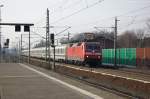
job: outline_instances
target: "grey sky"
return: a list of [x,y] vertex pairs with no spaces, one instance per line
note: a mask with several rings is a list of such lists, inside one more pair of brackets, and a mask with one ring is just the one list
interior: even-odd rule
[[[82,11],[72,16],[60,21],[57,21],[58,20],[84,8],[88,7],[93,4],[101,0],[1,0],[0,4],[1,3],[5,6],[1,9],[2,13],[2,22],[25,22],[34,23],[36,27],[38,27],[45,26],[46,14],[46,9],[49,8],[50,12],[50,25],[57,26],[71,26],[72,28],[68,30],[73,34],[81,32],[95,31],[94,26],[106,27],[110,27],[114,25],[114,16],[118,16],[119,21],[120,20],[118,24],[119,26],[118,32],[120,33],[125,30],[129,29],[144,28],[145,26],[146,19],[150,18],[150,0],[105,0],[92,7]],[[14,28],[10,27],[5,27],[3,28],[2,29],[2,33],[7,39],[7,37],[12,38],[15,42],[14,37],[16,36],[20,37],[20,33],[16,33],[14,32]],[[45,34],[45,29],[38,28],[35,28],[32,30],[44,36]],[[53,32],[57,33],[65,28],[55,28],[50,30]],[[141,9],[139,9],[145,7],[148,6],[147,8]],[[129,13],[127,12],[133,11],[135,12]],[[56,20],[57,22],[55,23]],[[108,29],[111,30],[113,29]],[[63,35],[66,33],[62,34]]]

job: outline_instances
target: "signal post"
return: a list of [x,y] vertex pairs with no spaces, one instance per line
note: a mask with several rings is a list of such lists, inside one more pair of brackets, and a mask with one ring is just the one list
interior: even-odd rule
[[15,26],[15,32],[20,32],[21,30],[21,26],[24,26],[24,32],[29,32],[29,52],[28,59],[28,63],[30,63],[30,26],[33,26],[35,24],[25,23],[0,23],[0,25],[6,25],[11,26]]

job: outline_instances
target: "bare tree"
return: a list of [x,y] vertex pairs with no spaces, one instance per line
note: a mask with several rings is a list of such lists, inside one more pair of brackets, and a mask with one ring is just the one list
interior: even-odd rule
[[146,24],[147,28],[146,26],[146,32],[145,37],[150,37],[150,18],[148,19],[147,20]]
[[137,39],[138,45],[138,47],[144,47],[144,46],[143,42],[144,44],[143,40],[144,42],[145,30],[143,29],[138,29],[137,31],[136,29],[136,34],[138,41]]
[[146,23],[147,27],[149,30],[150,32],[150,18],[149,18]]
[[135,32],[130,30],[129,32],[129,30],[124,32],[123,31],[122,35],[118,36],[118,42],[117,40],[119,47],[124,48],[132,48],[137,46],[137,38]]

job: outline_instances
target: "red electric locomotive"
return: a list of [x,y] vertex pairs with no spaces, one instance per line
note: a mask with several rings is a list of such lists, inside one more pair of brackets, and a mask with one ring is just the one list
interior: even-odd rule
[[100,43],[98,42],[81,42],[79,43],[72,44],[68,47],[67,48],[67,60],[68,60],[73,63],[76,64],[89,64],[90,66],[94,66],[99,64],[100,62],[101,64],[101,59],[102,57],[100,51],[101,50],[100,47]]

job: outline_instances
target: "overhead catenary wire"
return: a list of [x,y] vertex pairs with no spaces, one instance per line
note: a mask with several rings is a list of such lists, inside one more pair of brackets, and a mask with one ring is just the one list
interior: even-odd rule
[[[131,13],[133,13],[146,9],[150,7],[150,5],[147,6],[133,10],[119,15],[116,16],[118,17],[123,17]],[[83,10],[84,10],[84,8],[81,9],[67,16],[61,18],[51,23],[53,24],[57,23],[70,17],[79,13]],[[113,17],[103,18],[105,19],[101,19],[99,20],[98,18],[98,21],[94,21],[96,22],[100,21],[100,20],[105,20],[114,18],[114,15]],[[89,6],[92,6],[90,5],[88,6],[86,6],[85,9],[89,8]],[[100,2],[102,0],[98,1]],[[66,6],[65,10],[67,8]],[[80,26],[82,25],[77,25]],[[93,21],[92,23],[94,23]],[[89,24],[88,22],[87,24]],[[129,24],[131,24],[130,22]],[[85,25],[84,23],[83,25]],[[71,27],[73,27],[72,25]],[[85,2],[86,2],[86,1],[85,0]],[[79,2],[78,1],[78,3],[79,3]],[[52,13],[53,13],[53,12],[52,11]],[[91,22],[90,21],[90,23],[91,23]]]
[[35,24],[39,23],[44,20],[42,19],[44,18],[46,18],[42,16],[47,14],[46,13],[45,11],[42,15],[37,17],[36,20],[39,20],[35,22]]
[[[101,1],[101,0],[91,5],[85,7],[67,16],[61,18],[51,23],[53,24],[66,19],[74,15],[79,13],[84,10],[88,8],[93,7],[93,6],[98,4],[98,3],[103,1],[104,0]],[[135,13],[136,12],[150,7],[150,5],[146,6],[135,10],[129,11],[129,12],[118,15],[116,16],[118,17],[122,17],[127,15],[131,13]],[[99,22],[101,20],[106,20],[104,19],[100,19]],[[110,18],[114,18],[114,16],[112,17],[108,17]],[[99,21],[95,21],[96,22],[92,22],[93,23],[97,22]],[[86,0],[85,2],[87,2]],[[107,17],[106,19],[108,19]],[[89,24],[88,22],[87,24]],[[84,23],[83,25],[85,25]],[[79,26],[79,25],[78,24],[78,26]],[[81,25],[80,24],[80,26],[81,26]],[[90,22],[90,23],[91,23],[91,22]]]
[[[62,8],[58,7],[59,10],[55,10],[49,14],[53,14],[57,12],[60,12],[60,10],[63,11],[67,10],[80,4],[82,0],[77,0],[79,1],[74,2],[68,6],[66,7],[60,7]],[[64,5],[63,4],[63,6],[64,6]],[[56,9],[57,9],[57,8],[56,7]]]
[[[73,7],[79,4],[79,5],[82,0],[79,0],[71,4],[71,5],[68,6],[68,7],[62,8],[62,10],[70,9],[71,7]],[[40,17],[39,20],[35,23],[36,24],[40,23],[41,21],[43,21],[43,18]],[[57,10],[56,11],[55,10],[50,12],[50,14],[52,14],[58,12]],[[62,1],[61,5],[63,5],[64,6],[64,4],[66,4],[66,2],[65,3],[63,3],[64,0]],[[56,3],[55,7],[59,3]],[[60,8],[60,6],[56,8]],[[46,12],[43,13],[46,14]],[[52,10],[53,8],[51,8]],[[48,7],[48,8],[50,8]],[[67,1],[68,2],[68,1]],[[45,21],[45,20],[44,21]]]
[[[71,28],[71,26],[50,26],[50,28],[66,28],[55,35],[58,35],[62,33]],[[37,35],[42,38],[45,39],[47,39],[45,37],[34,31],[30,31],[33,33],[36,35]],[[42,26],[44,27],[31,27],[34,28],[38,28],[36,29],[40,28],[44,28],[45,30],[46,26]]]
[[[121,29],[125,27],[127,28],[128,27],[132,26],[133,24],[144,23],[145,21],[145,24],[148,19],[144,19],[137,20],[137,18],[140,18],[138,17],[143,16],[143,14],[141,15],[142,14],[138,15],[140,14],[133,16],[132,15],[132,20],[127,24],[126,24],[119,29]],[[146,17],[148,18],[148,16]],[[145,14],[144,13],[144,15],[145,15]],[[150,17],[150,16],[149,15],[149,17]]]
[[30,31],[33,33],[44,39],[47,39],[45,37],[33,31]]
[[121,14],[116,17],[119,17],[124,16],[129,14],[132,13],[132,14],[136,12],[140,11],[144,9],[150,8],[150,5],[146,6],[145,6],[141,8],[130,11],[126,13]]
[[[128,24],[125,26],[123,27],[127,27],[126,28],[134,24],[143,23],[145,22],[146,24],[147,19],[141,19],[143,20],[135,21],[135,20],[129,24]],[[124,28],[120,28],[118,29],[122,29]]]
[[55,36],[58,35],[71,28],[72,27],[69,27],[60,32],[56,34],[55,35]]
[[[94,18],[98,20],[94,21],[82,24],[78,24],[77,26],[80,26],[89,24],[94,23],[99,23],[97,22],[106,20],[108,21],[110,19],[111,20],[115,18],[116,17],[125,17],[127,15],[131,14],[132,12],[132,14],[139,11],[149,8],[150,8],[150,5],[146,6],[130,11],[129,11],[125,13],[120,14],[118,15],[105,18],[100,19]],[[74,27],[74,26],[75,25],[71,26]],[[137,15],[136,14],[136,16],[137,16]],[[133,16],[132,15],[132,17],[133,17]]]
[[93,7],[98,4],[102,2],[103,1],[105,0],[99,0],[99,1],[92,4],[87,7],[87,6],[75,12],[74,12],[71,14],[61,18],[53,22],[50,23],[52,24],[57,23],[68,18],[81,12],[89,8]]

